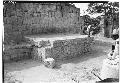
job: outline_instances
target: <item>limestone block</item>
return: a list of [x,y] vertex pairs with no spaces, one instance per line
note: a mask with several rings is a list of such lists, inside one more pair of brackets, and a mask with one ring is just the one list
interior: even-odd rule
[[44,61],[44,65],[49,68],[53,68],[55,65],[55,60],[52,58],[46,58]]
[[42,48],[33,47],[32,55],[32,59],[42,61],[46,58],[45,53],[45,48],[41,47]]
[[31,52],[31,48],[29,47],[23,46],[25,47],[21,46],[10,46],[10,48],[5,48],[5,50],[3,52],[3,60],[5,60],[5,62],[8,61],[12,60],[13,61],[18,61],[19,60],[31,58],[31,54],[30,56]]
[[[62,60],[71,58],[84,55],[84,53],[86,53],[92,50],[91,48],[91,44],[93,40],[93,38],[89,37],[91,38],[85,37],[86,38],[82,37],[78,38],[65,37],[65,39],[63,38],[61,39],[60,37],[59,39],[57,38],[54,39],[52,38],[46,40],[42,39],[35,40],[37,39],[31,39],[33,38],[29,39],[32,41],[30,43],[33,45],[35,45],[34,50],[34,55],[32,56],[39,58],[39,56],[43,58],[41,59],[46,58],[53,58],[55,60]],[[40,51],[43,50],[44,47],[44,51]],[[38,53],[39,52],[41,53]]]
[[[88,43],[88,45],[86,45],[87,43],[86,44],[83,43],[90,40],[85,39],[85,42],[84,39],[77,39],[71,40],[73,39],[70,40],[65,40],[59,41],[61,40],[57,41],[59,40],[53,42],[53,47],[52,48],[48,50],[48,48],[46,48],[46,56],[49,57],[51,56],[52,57],[56,60],[61,59],[59,60],[63,59],[62,60],[65,58],[66,59],[71,58],[82,55],[87,52],[91,51],[92,49],[91,48],[91,44],[90,43],[92,42]],[[85,44],[86,46],[84,46]]]

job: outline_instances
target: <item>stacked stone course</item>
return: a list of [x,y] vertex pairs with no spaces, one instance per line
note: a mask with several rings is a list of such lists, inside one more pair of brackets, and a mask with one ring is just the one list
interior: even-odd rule
[[9,47],[5,46],[5,49],[3,53],[3,61],[6,62],[13,61],[17,61],[27,59],[31,59],[32,58],[31,53],[32,49],[30,45],[18,45],[14,46],[7,46]]
[[[25,37],[23,37],[27,35],[40,34],[51,34],[66,33],[70,34],[71,33],[78,33],[80,29],[80,9],[70,4],[66,3],[18,3],[18,2],[15,4],[9,3],[5,3],[4,6],[3,11],[4,11],[3,15],[4,27],[4,44],[7,45],[11,45],[21,44],[21,43],[26,41]],[[18,54],[14,52],[11,52],[10,49],[7,51],[4,50],[5,54],[6,56],[7,54],[7,58],[10,56],[15,56],[15,58]],[[6,53],[10,51],[10,53]],[[13,49],[13,50],[17,51],[14,49]],[[20,54],[22,54],[21,52]],[[25,49],[24,50],[25,52]]]
[[[37,42],[36,44],[36,40],[29,39],[31,40],[30,44],[31,42],[33,46],[34,43],[35,48],[32,50],[34,50],[32,54],[33,58],[37,60],[41,60],[40,61],[47,58],[54,58],[56,60],[63,60],[68,59],[79,56],[83,56],[86,53],[91,51],[92,49],[91,50],[91,45],[93,42],[93,37],[83,37],[79,38],[74,38],[66,39],[58,40],[60,39],[53,40],[49,40],[49,43],[48,40],[41,39],[41,41],[37,41]],[[46,42],[46,44],[44,44],[44,46],[39,42]]]
[[[36,34],[55,33],[66,33],[64,32],[71,33],[78,33],[80,29],[80,24],[79,26],[80,19],[79,21],[80,15],[80,9],[70,4],[64,3],[19,3],[17,2],[16,4],[8,3],[4,4],[4,16],[3,21],[4,19],[4,25],[5,33],[10,33],[14,34],[13,32],[17,31],[18,32],[22,32],[22,34],[27,35],[32,34]],[[12,32],[7,32],[8,29],[12,30],[10,31]],[[53,31],[57,30],[56,31],[56,32]]]

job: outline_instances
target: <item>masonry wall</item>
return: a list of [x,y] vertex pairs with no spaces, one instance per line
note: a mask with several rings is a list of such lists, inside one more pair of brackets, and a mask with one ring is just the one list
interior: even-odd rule
[[[24,35],[37,34],[46,34],[67,33],[78,33],[80,29],[80,9],[75,7],[75,6],[70,4],[64,3],[18,3],[14,4],[10,3],[6,3],[5,5],[4,3],[4,18],[3,16],[4,24],[4,30],[5,34],[4,34],[6,38],[4,39],[9,38],[9,40],[18,40],[15,38],[18,38],[20,40],[17,42],[22,41],[20,38],[23,38]],[[18,36],[16,35],[20,35],[20,36],[13,38],[13,36]],[[12,37],[9,36],[11,35]]]

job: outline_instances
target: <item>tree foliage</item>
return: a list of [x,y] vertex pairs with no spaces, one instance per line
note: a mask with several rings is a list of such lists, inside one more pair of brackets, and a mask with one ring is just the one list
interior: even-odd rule
[[90,14],[99,13],[103,13],[105,15],[109,15],[110,17],[110,15],[119,13],[119,2],[110,2],[106,3],[91,3],[88,5],[88,9],[87,10]]
[[88,5],[88,9],[87,10],[90,14],[94,14],[101,13],[104,17],[104,22],[105,36],[108,37],[110,36],[111,38],[111,33],[109,32],[112,32],[107,29],[109,28],[111,30],[115,29],[113,28],[118,28],[119,26],[119,2],[108,2],[106,3],[89,3]]
[[87,10],[90,14],[101,13],[106,17],[104,18],[108,18],[106,19],[110,18],[113,19],[108,21],[112,21],[114,24],[114,22],[118,23],[119,21],[119,2],[109,2],[107,3],[91,3],[88,5],[88,9]]
[[[84,28],[83,32],[86,31],[88,26],[91,25],[92,25],[90,29],[90,31],[93,31],[93,35],[99,33],[100,32],[100,28],[99,24],[100,24],[101,17],[99,16],[95,18],[93,18],[88,15],[84,15],[83,17],[84,23]],[[85,34],[86,34],[86,33],[85,32]]]
[[84,15],[83,17],[84,21],[84,25],[87,26],[89,25],[98,26],[100,22],[100,18],[99,17],[97,18],[92,18],[88,15]]

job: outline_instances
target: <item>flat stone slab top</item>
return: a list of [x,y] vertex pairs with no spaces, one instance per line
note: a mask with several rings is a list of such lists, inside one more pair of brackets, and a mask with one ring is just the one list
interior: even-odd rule
[[60,35],[55,34],[57,35],[32,35],[24,37],[30,39],[28,40],[33,40],[34,42],[38,42],[42,40],[46,41],[50,40],[51,41],[61,40],[72,39],[81,38],[85,38],[89,36],[87,35],[73,34],[69,34],[65,35],[59,34]]

